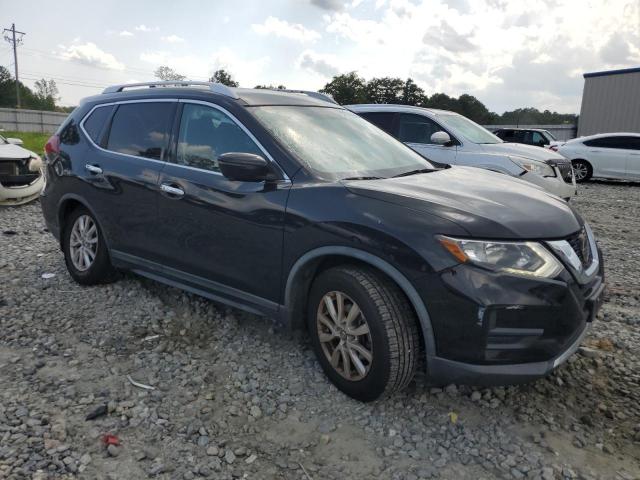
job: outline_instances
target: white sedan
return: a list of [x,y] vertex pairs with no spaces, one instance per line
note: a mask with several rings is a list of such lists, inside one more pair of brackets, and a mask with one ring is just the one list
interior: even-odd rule
[[607,133],[577,138],[563,143],[557,142],[549,147],[571,160],[576,181],[583,182],[593,177],[629,180],[640,180],[640,133]]
[[23,204],[38,198],[44,184],[44,179],[42,173],[42,161],[37,154],[22,147],[21,139],[7,138],[0,135],[0,205],[16,205]]

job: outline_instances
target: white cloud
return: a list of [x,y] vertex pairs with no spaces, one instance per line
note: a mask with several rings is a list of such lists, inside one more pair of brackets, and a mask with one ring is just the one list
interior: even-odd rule
[[159,27],[149,27],[144,24],[140,24],[134,28],[136,31],[143,32],[154,32],[159,31]]
[[169,43],[181,43],[185,42],[185,39],[177,35],[173,34],[170,35],[162,37],[162,40]]
[[124,37],[131,37],[135,35],[131,32],[126,30],[123,30],[118,33],[119,36]]
[[123,70],[126,66],[117,60],[113,55],[102,50],[95,44],[91,42],[87,42],[83,44],[77,44],[67,47],[61,46],[63,51],[59,54],[63,59],[80,63],[86,65],[104,67],[115,70]]
[[310,3],[322,9],[332,11],[339,11],[344,9],[345,3],[341,0],[310,0]]
[[270,57],[265,57],[245,59],[235,51],[228,48],[222,48],[206,56],[200,56],[192,54],[182,55],[176,55],[170,52],[160,51],[148,51],[141,54],[140,59],[156,68],[161,65],[166,65],[191,80],[207,80],[215,70],[223,68],[230,72],[241,85],[251,87],[257,84],[265,84],[264,72],[270,61]]
[[257,33],[263,35],[272,35],[302,42],[312,42],[317,40],[321,37],[319,33],[314,30],[307,28],[300,24],[291,24],[284,20],[281,20],[270,15],[262,24],[253,24],[252,29]]
[[334,56],[328,55],[322,55],[310,50],[305,50],[300,56],[297,63],[299,67],[320,75],[325,78],[331,77],[338,74],[340,70],[337,65],[337,61]]

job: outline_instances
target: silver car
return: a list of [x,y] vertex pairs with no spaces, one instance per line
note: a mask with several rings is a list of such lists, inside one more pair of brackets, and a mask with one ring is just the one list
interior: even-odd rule
[[550,150],[527,145],[505,142],[481,126],[461,115],[448,111],[401,105],[361,104],[346,107],[386,131],[429,159],[441,163],[479,167],[509,175],[527,181],[567,200],[576,194],[576,186],[571,163],[564,157]]

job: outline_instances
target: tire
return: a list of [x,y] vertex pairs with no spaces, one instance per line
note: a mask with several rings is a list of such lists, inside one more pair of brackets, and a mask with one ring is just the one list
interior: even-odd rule
[[574,175],[577,183],[582,183],[587,181],[591,179],[593,173],[593,169],[589,162],[585,160],[577,159],[579,160],[572,160],[572,164],[574,171]]
[[[66,266],[72,278],[81,285],[94,285],[112,282],[118,278],[118,273],[111,264],[108,250],[98,223],[93,215],[85,207],[76,207],[69,215],[64,223],[62,241],[62,245]],[[82,245],[93,250],[93,259],[91,253],[87,253],[90,262],[87,262],[84,255],[79,255],[83,260],[78,261],[78,257],[72,258],[78,247],[72,246],[78,244],[78,231],[74,232],[74,227],[78,226],[78,230],[82,230],[82,224],[86,225],[87,236],[81,241]]]
[[[415,315],[408,301],[397,285],[371,268],[346,265],[327,270],[320,274],[314,282],[310,292],[308,304],[307,324],[314,350],[325,373],[338,389],[355,399],[366,402],[390,395],[404,388],[413,379],[418,363],[420,352],[420,337]],[[353,309],[355,304],[359,310],[349,322],[349,314]],[[334,307],[333,317],[327,303],[327,298]],[[363,353],[363,349],[371,353],[370,362]],[[341,316],[338,311],[340,298],[343,303]],[[334,322],[334,317],[340,317],[342,322]],[[330,358],[335,358],[333,365]]]

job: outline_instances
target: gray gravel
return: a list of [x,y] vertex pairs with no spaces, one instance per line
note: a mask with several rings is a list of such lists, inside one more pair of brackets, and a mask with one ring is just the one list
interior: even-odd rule
[[[82,288],[71,281],[56,243],[45,230],[38,204],[0,210],[0,478],[179,479],[414,479],[441,478],[640,479],[640,185],[598,182],[583,186],[573,205],[591,222],[605,253],[609,288],[605,305],[582,350],[551,376],[525,386],[485,389],[461,386],[429,387],[420,376],[405,392],[373,404],[362,404],[345,397],[326,381],[304,336],[286,332],[270,322],[131,275],[109,286]],[[104,434],[116,435],[120,445],[105,446]],[[153,389],[145,389],[133,385],[126,376]],[[43,279],[42,273],[54,273],[53,278]]]

